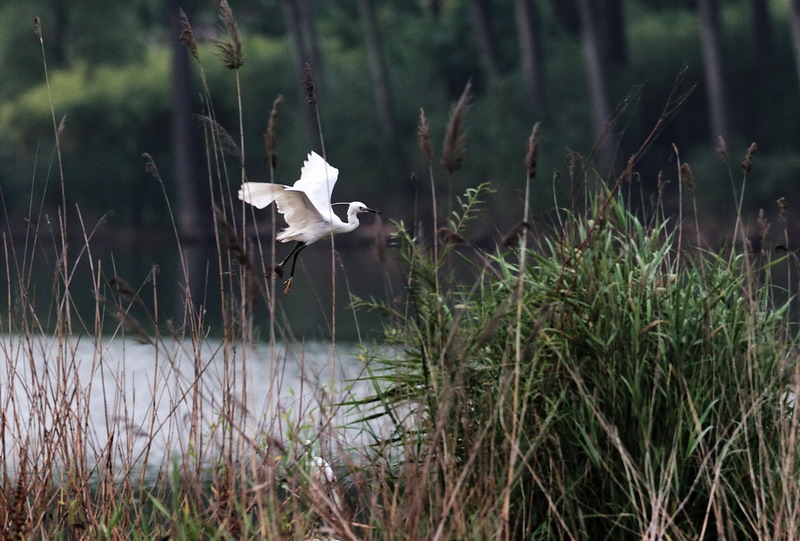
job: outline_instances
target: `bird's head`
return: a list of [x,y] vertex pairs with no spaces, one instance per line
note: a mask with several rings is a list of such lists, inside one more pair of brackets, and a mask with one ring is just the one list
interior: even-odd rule
[[332,206],[339,205],[348,205],[348,215],[355,215],[359,213],[366,212],[378,214],[382,214],[380,212],[374,209],[369,208],[363,203],[359,201],[354,201],[350,203],[332,203]]
[[348,213],[354,213],[358,214],[359,213],[366,212],[380,214],[380,212],[374,209],[368,208],[364,203],[357,201],[352,201],[349,206]]

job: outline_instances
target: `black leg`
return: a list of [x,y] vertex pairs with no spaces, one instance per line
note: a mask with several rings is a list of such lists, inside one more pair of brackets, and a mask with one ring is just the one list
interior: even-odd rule
[[294,257],[290,274],[290,278],[292,278],[295,270],[296,261],[299,254],[307,245],[306,243],[298,243],[298,248],[294,253]]
[[302,242],[297,242],[287,256],[280,263],[276,264],[273,270],[276,276],[281,277],[283,276],[283,268],[287,261],[296,253],[305,246],[306,243]]
[[286,263],[289,259],[290,258],[301,250],[306,246],[305,242],[299,241],[301,242],[297,242],[293,248],[280,264],[281,267],[286,264]]
[[295,269],[297,258],[299,254],[307,245],[305,242],[298,242],[293,249],[280,265],[281,268],[287,261],[290,257],[294,256],[292,263],[292,266],[289,278],[284,282],[284,294],[288,294],[292,286],[293,276]]

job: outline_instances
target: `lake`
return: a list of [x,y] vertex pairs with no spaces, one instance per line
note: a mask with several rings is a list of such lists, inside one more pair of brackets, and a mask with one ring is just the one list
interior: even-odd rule
[[[44,335],[5,335],[0,336],[5,363],[0,366],[0,415],[3,421],[2,458],[9,474],[14,472],[21,452],[35,460],[59,463],[84,460],[90,469],[99,456],[121,471],[144,470],[154,475],[171,461],[197,454],[203,463],[213,463],[233,426],[233,441],[243,455],[252,455],[252,446],[275,440],[291,450],[309,440],[313,451],[334,462],[368,441],[361,426],[342,428],[355,414],[335,405],[343,401],[367,395],[374,389],[354,380],[363,373],[364,363],[355,344],[336,346],[315,341],[282,346],[229,344],[212,338],[198,342],[167,340],[149,344],[116,337],[95,338],[77,335],[61,338]],[[226,416],[234,421],[224,429]]]

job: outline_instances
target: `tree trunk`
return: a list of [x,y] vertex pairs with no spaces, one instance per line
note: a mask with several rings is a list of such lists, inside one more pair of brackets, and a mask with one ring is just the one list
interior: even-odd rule
[[477,42],[482,64],[490,84],[495,82],[500,72],[500,60],[499,47],[496,34],[491,22],[491,10],[489,0],[470,0],[470,12],[474,29],[477,37]]
[[386,65],[372,0],[359,0],[358,5],[364,29],[371,77],[382,130],[384,138],[388,144],[396,148],[396,130],[395,126],[393,96],[391,88],[390,79]]
[[432,16],[437,20],[441,15],[441,0],[430,0],[429,5],[429,10]]
[[541,57],[541,49],[538,28],[538,15],[536,7],[536,0],[515,0],[515,12],[518,32],[521,68],[529,106],[531,110],[538,112],[542,109],[544,100],[543,95],[543,81]]
[[759,66],[768,61],[773,57],[774,49],[772,37],[772,25],[768,5],[766,0],[752,0],[752,7],[753,33],[755,56],[755,65]]
[[69,45],[70,23],[69,0],[52,0],[53,15],[54,19],[53,31],[54,53],[54,64],[57,66],[67,66],[69,59]]
[[580,30],[580,21],[576,0],[551,0],[552,8],[557,18],[560,22],[570,33],[577,34]]
[[[307,96],[306,91],[301,83],[304,77],[305,63],[312,63],[306,50],[300,16],[296,5],[293,0],[282,0],[281,5],[283,12],[286,25],[291,38],[294,62],[297,75],[298,86],[301,109],[305,112],[304,116],[308,132],[309,140],[317,140],[316,135],[318,131],[318,126],[315,112],[312,107],[306,106]],[[318,146],[314,150],[323,151]]]
[[621,0],[605,0],[602,13],[606,38],[606,56],[609,63],[614,66],[620,66],[626,64],[628,55],[626,38],[624,10]]
[[299,24],[304,40],[306,56],[306,61],[311,65],[317,79],[320,80],[323,78],[323,69],[322,56],[320,51],[318,39],[311,0],[297,0],[297,13]]
[[725,65],[721,42],[718,8],[716,0],[697,0],[697,8],[700,21],[700,28],[703,58],[705,67],[705,76],[707,96],[709,106],[711,134],[711,145],[715,146],[720,136],[726,141],[730,141],[730,134],[728,100],[725,76]]
[[800,0],[790,0],[790,22],[793,48],[798,81],[800,84]]
[[183,44],[179,42],[180,28],[178,17],[179,0],[167,0],[168,27],[170,31],[169,41],[172,54],[171,85],[172,119],[172,146],[174,157],[178,202],[178,224],[181,235],[188,238],[207,239],[213,237],[211,214],[211,201],[208,182],[201,166],[201,157],[195,123],[192,118],[194,94],[189,56]]
[[587,69],[588,81],[590,89],[595,129],[598,136],[602,138],[600,149],[603,158],[607,164],[611,164],[616,145],[613,129],[609,124],[612,119],[612,110],[609,91],[607,70],[603,48],[600,38],[595,15],[596,0],[578,0],[577,4],[580,21],[580,28]]

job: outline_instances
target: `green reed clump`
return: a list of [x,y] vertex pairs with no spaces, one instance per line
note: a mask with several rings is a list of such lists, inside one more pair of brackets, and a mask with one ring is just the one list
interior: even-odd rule
[[[798,494],[794,412],[785,393],[792,380],[791,345],[784,342],[789,303],[777,306],[771,301],[770,268],[745,252],[728,259],[699,251],[677,257],[673,236],[665,221],[646,223],[627,210],[618,195],[597,195],[584,215],[569,214],[528,252],[521,289],[517,290],[519,259],[502,253],[480,260],[471,279],[458,281],[448,270],[446,252],[437,259],[402,227],[397,235],[401,257],[408,268],[409,298],[404,310],[385,309],[395,318],[384,334],[397,350],[380,359],[370,377],[381,385],[371,400],[387,409],[394,431],[391,438],[405,449],[394,465],[401,480],[411,468],[415,482],[398,487],[412,503],[406,521],[426,524],[446,537],[470,533],[547,539],[656,538],[696,539],[706,534],[732,538],[761,537],[798,519],[791,503]],[[464,205],[460,221],[468,221],[475,205]],[[521,352],[514,347],[517,324],[522,334]],[[453,231],[465,236],[464,228],[453,222]],[[437,273],[443,286],[436,291]],[[478,189],[466,201],[477,200]]]

